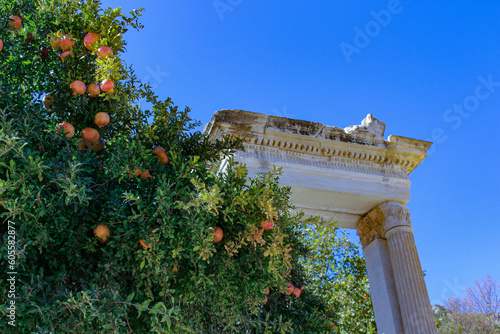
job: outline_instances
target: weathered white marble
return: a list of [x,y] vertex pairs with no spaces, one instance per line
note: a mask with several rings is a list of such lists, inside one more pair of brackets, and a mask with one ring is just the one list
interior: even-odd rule
[[208,134],[210,139],[216,139],[225,134],[239,136],[245,140],[245,152],[236,152],[235,160],[246,163],[250,175],[267,172],[274,165],[283,167],[283,174],[280,180],[281,184],[292,186],[292,200],[299,211],[303,211],[308,215],[320,215],[338,222],[338,227],[355,228],[360,218],[378,204],[388,201],[408,202],[410,198],[410,181],[407,175],[424,159],[431,142],[390,135],[386,141],[382,137],[386,125],[370,115],[360,125],[343,129],[318,123],[273,116],[238,110],[222,110],[215,113],[210,123],[205,126],[204,132]]
[[339,227],[356,228],[363,245],[375,314],[379,333],[412,333],[432,334],[437,332],[412,232],[409,213],[404,205],[410,200],[410,181],[408,176],[425,157],[431,142],[391,135],[384,141],[385,123],[376,119],[370,114],[358,125],[347,127],[343,129],[316,123],[237,110],[222,110],[215,113],[210,123],[205,126],[204,131],[212,141],[228,134],[244,139],[245,152],[236,152],[234,159],[246,164],[250,176],[260,173],[265,173],[275,165],[284,168],[280,183],[291,187],[293,204],[307,215],[333,219]]
[[379,333],[390,334],[397,334],[404,333],[399,303],[388,246],[386,239],[375,239],[363,249],[370,285],[370,291],[377,324],[377,329]]
[[[370,283],[374,282],[375,286],[370,286],[375,310],[377,304],[383,304],[377,308],[385,308],[386,312],[394,309],[392,304],[386,305],[383,301],[393,296],[397,296],[399,302],[400,316],[405,331],[396,331],[396,333],[416,334],[420,333],[437,334],[434,318],[414,240],[409,211],[404,205],[396,202],[386,202],[374,208],[359,222],[357,230],[363,245],[363,250],[366,260]],[[373,244],[380,248],[380,244],[387,245],[388,252],[379,252],[380,259],[373,255]],[[372,266],[384,271],[383,277],[378,276],[373,279],[369,272]],[[386,276],[392,276],[387,289]],[[379,317],[376,312],[377,327],[379,325]],[[387,262],[391,264],[391,270],[387,266]],[[389,331],[385,333],[393,333]]]
[[351,133],[357,130],[370,132],[380,137],[384,136],[385,128],[385,123],[378,120],[374,118],[372,114],[368,114],[366,118],[362,120],[361,125],[355,125],[344,128],[345,133]]
[[396,285],[400,302],[401,313],[406,334],[429,333],[437,333],[435,322],[420,262],[414,240],[413,231],[411,227],[410,212],[405,206],[394,202],[383,203],[378,208],[385,216],[384,223],[385,237],[388,243]]

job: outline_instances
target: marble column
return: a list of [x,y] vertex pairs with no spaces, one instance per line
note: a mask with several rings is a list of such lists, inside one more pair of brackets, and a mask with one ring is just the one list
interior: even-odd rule
[[361,241],[367,269],[370,286],[370,292],[376,320],[378,332],[386,334],[399,334],[404,333],[399,303],[387,241],[384,237],[383,220],[377,219],[376,215],[377,211],[372,211],[359,222],[357,226],[357,231]]
[[404,333],[409,334],[430,334],[437,333],[435,322],[420,262],[414,240],[413,231],[411,227],[410,214],[409,210],[402,204],[395,202],[387,202],[377,207],[377,216],[383,218],[383,224],[389,250],[404,328]]

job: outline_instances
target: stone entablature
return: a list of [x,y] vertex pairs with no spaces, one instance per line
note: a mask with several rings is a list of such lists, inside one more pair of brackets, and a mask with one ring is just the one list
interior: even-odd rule
[[[279,152],[285,150],[291,155],[305,156],[310,159],[319,159],[323,161],[334,161],[344,163],[350,163],[358,166],[389,167],[407,175],[425,158],[427,149],[433,143],[404,137],[391,135],[387,140],[382,139],[383,129],[380,136],[367,130],[369,129],[347,127],[346,130],[337,127],[329,126],[318,123],[268,115],[239,110],[220,110],[214,114],[210,123],[205,126],[204,132],[210,134],[210,139],[220,138],[224,134],[236,135],[244,139],[248,147],[254,149],[258,147],[269,152]],[[384,123],[374,119],[371,113],[366,117],[380,123]],[[379,168],[379,174],[383,175],[386,168]]]
[[343,129],[318,123],[237,110],[221,110],[214,114],[210,123],[206,125],[204,131],[212,141],[226,135],[235,135],[245,140],[245,151],[235,153],[235,160],[246,163],[250,175],[267,172],[274,165],[284,167],[281,184],[292,186],[292,200],[299,211],[303,211],[308,215],[320,215],[328,219],[332,218],[340,227],[355,228],[360,218],[379,203],[389,201],[408,202],[410,185],[408,174],[425,158],[430,142],[391,135],[387,140],[383,139],[385,124],[369,114],[361,124]]

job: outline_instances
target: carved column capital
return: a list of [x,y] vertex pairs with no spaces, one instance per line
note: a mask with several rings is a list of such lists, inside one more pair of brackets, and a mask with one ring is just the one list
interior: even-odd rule
[[374,239],[380,239],[384,238],[384,232],[383,221],[375,218],[368,214],[360,220],[357,226],[357,233],[359,237],[362,244],[363,248],[370,244]]
[[384,221],[384,229],[385,233],[386,233],[393,228],[398,226],[402,226],[411,227],[410,211],[406,207],[406,206],[396,202],[387,202],[378,206],[377,210],[378,209],[383,217]]
[[357,226],[357,232],[363,246],[364,248],[375,239],[386,239],[386,233],[393,228],[398,226],[405,227],[411,231],[410,225],[411,227],[410,213],[406,206],[396,202],[387,202],[377,206],[374,208],[360,220]]

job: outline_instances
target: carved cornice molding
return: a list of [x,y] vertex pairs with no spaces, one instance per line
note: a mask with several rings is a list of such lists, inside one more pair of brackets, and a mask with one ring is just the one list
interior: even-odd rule
[[[312,122],[291,119],[237,110],[222,110],[215,113],[210,123],[206,125],[204,130],[211,140],[221,138],[223,134],[238,136],[244,140],[246,151],[265,152],[279,152],[284,156],[291,156],[300,157],[296,163],[309,164],[314,163],[323,167],[356,171],[351,165],[359,165],[358,172],[374,173],[385,176],[381,169],[386,173],[390,171],[392,177],[405,178],[425,158],[427,150],[432,143],[413,139],[396,136],[391,136],[386,140],[374,133],[360,129],[347,133],[343,129]],[[334,162],[329,164],[324,162]],[[348,165],[338,165],[342,163]]]
[[[245,142],[245,148],[247,151],[252,150],[263,150],[281,152],[291,155],[292,154],[314,158],[316,162],[323,161],[350,162],[360,166],[364,165],[373,167],[376,166],[383,167],[384,170],[388,171],[392,169],[395,177],[406,178],[409,170],[413,170],[416,166],[419,163],[409,158],[399,158],[388,155],[388,149],[378,150],[375,152],[368,152],[367,147],[363,146],[343,145],[339,147],[334,146],[326,147],[329,143],[319,142],[316,144],[309,144],[300,142],[300,138],[259,138],[247,136],[240,136]],[[329,164],[323,164],[326,168]],[[380,171],[376,174],[382,174]],[[347,169],[352,171],[352,168]]]
[[344,151],[345,154],[330,155],[328,158],[321,156],[314,157],[307,151],[303,152],[291,149],[283,150],[270,145],[259,145],[244,143],[245,151],[237,153],[237,156],[243,158],[252,158],[265,159],[274,163],[291,163],[299,165],[309,166],[367,174],[404,179],[409,179],[404,167],[392,165],[390,169],[387,165],[382,165],[373,160],[372,156],[366,156],[367,159],[362,159],[351,152]]

